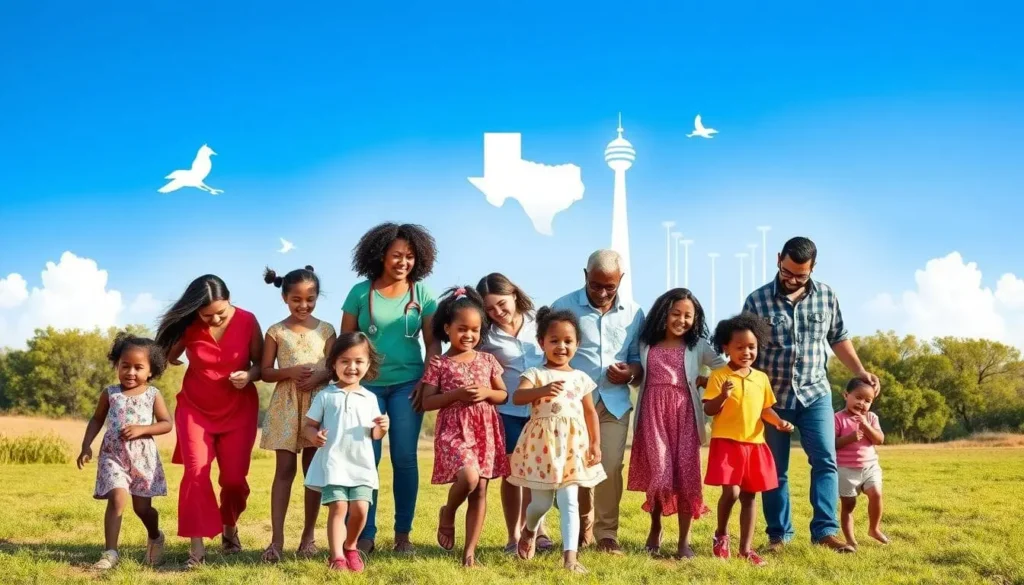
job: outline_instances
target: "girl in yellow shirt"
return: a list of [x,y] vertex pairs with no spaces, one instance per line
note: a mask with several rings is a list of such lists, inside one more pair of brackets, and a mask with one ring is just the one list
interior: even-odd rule
[[716,557],[728,559],[730,555],[728,524],[735,501],[740,500],[740,557],[748,560],[757,567],[766,563],[752,548],[755,514],[754,504],[757,493],[778,488],[778,479],[773,457],[764,440],[764,421],[784,432],[792,432],[793,426],[779,417],[772,407],[776,400],[766,374],[751,367],[756,359],[758,348],[769,337],[768,324],[753,313],[745,313],[718,323],[713,337],[716,350],[728,354],[729,363],[711,373],[703,398],[705,415],[714,416],[705,484],[723,486],[718,506],[718,526],[713,541],[713,552]]

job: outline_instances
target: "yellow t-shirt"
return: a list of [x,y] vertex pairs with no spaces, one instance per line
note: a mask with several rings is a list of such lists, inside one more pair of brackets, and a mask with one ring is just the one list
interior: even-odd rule
[[776,403],[776,399],[772,390],[770,380],[764,372],[751,368],[750,373],[745,377],[738,375],[727,365],[712,372],[703,395],[703,400],[710,400],[719,396],[725,380],[731,380],[733,385],[731,393],[718,414],[713,417],[711,438],[720,438],[749,443],[764,443],[764,424],[761,418],[762,411]]

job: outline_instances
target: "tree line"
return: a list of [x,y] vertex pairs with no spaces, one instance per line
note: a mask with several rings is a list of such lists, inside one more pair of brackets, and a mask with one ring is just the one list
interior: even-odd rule
[[[953,439],[984,431],[1024,432],[1024,362],[1018,349],[992,340],[945,337],[925,342],[914,337],[880,332],[870,336],[857,337],[852,340],[865,367],[880,377],[882,391],[873,408],[892,442],[924,442]],[[100,390],[117,381],[116,373],[106,357],[117,329],[87,331],[46,329],[37,330],[24,350],[0,349],[0,410],[15,414],[87,418],[93,414]],[[172,366],[152,384],[159,388],[172,411],[186,367]],[[836,360],[831,360],[828,373],[836,409],[843,406],[842,391],[851,374]],[[273,386],[259,383],[261,420]],[[153,336],[145,327],[135,325],[127,328],[138,336]]]

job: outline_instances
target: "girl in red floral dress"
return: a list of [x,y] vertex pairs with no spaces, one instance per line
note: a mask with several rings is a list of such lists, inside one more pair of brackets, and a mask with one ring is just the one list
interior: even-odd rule
[[439,304],[433,321],[435,338],[451,344],[444,356],[429,363],[423,377],[423,410],[439,410],[435,426],[435,456],[432,484],[452,483],[446,504],[440,508],[437,541],[444,550],[453,550],[455,542],[455,517],[458,507],[468,499],[466,522],[466,541],[463,558],[463,566],[475,566],[475,550],[483,528],[488,480],[510,474],[503,432],[499,416],[494,406],[505,402],[507,394],[501,375],[503,370],[495,358],[489,354],[476,351],[486,319],[483,300],[472,287],[464,287],[447,291]]

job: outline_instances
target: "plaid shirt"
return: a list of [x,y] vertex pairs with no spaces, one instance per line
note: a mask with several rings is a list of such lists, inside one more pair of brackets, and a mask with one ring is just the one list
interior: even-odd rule
[[776,409],[795,409],[799,405],[806,406],[831,393],[827,372],[828,348],[850,337],[845,327],[836,294],[829,286],[812,280],[808,282],[806,295],[796,303],[789,300],[776,279],[751,293],[744,304],[743,310],[755,313],[765,319],[771,327],[771,335],[767,346],[759,349],[755,367],[767,373],[777,398]]

